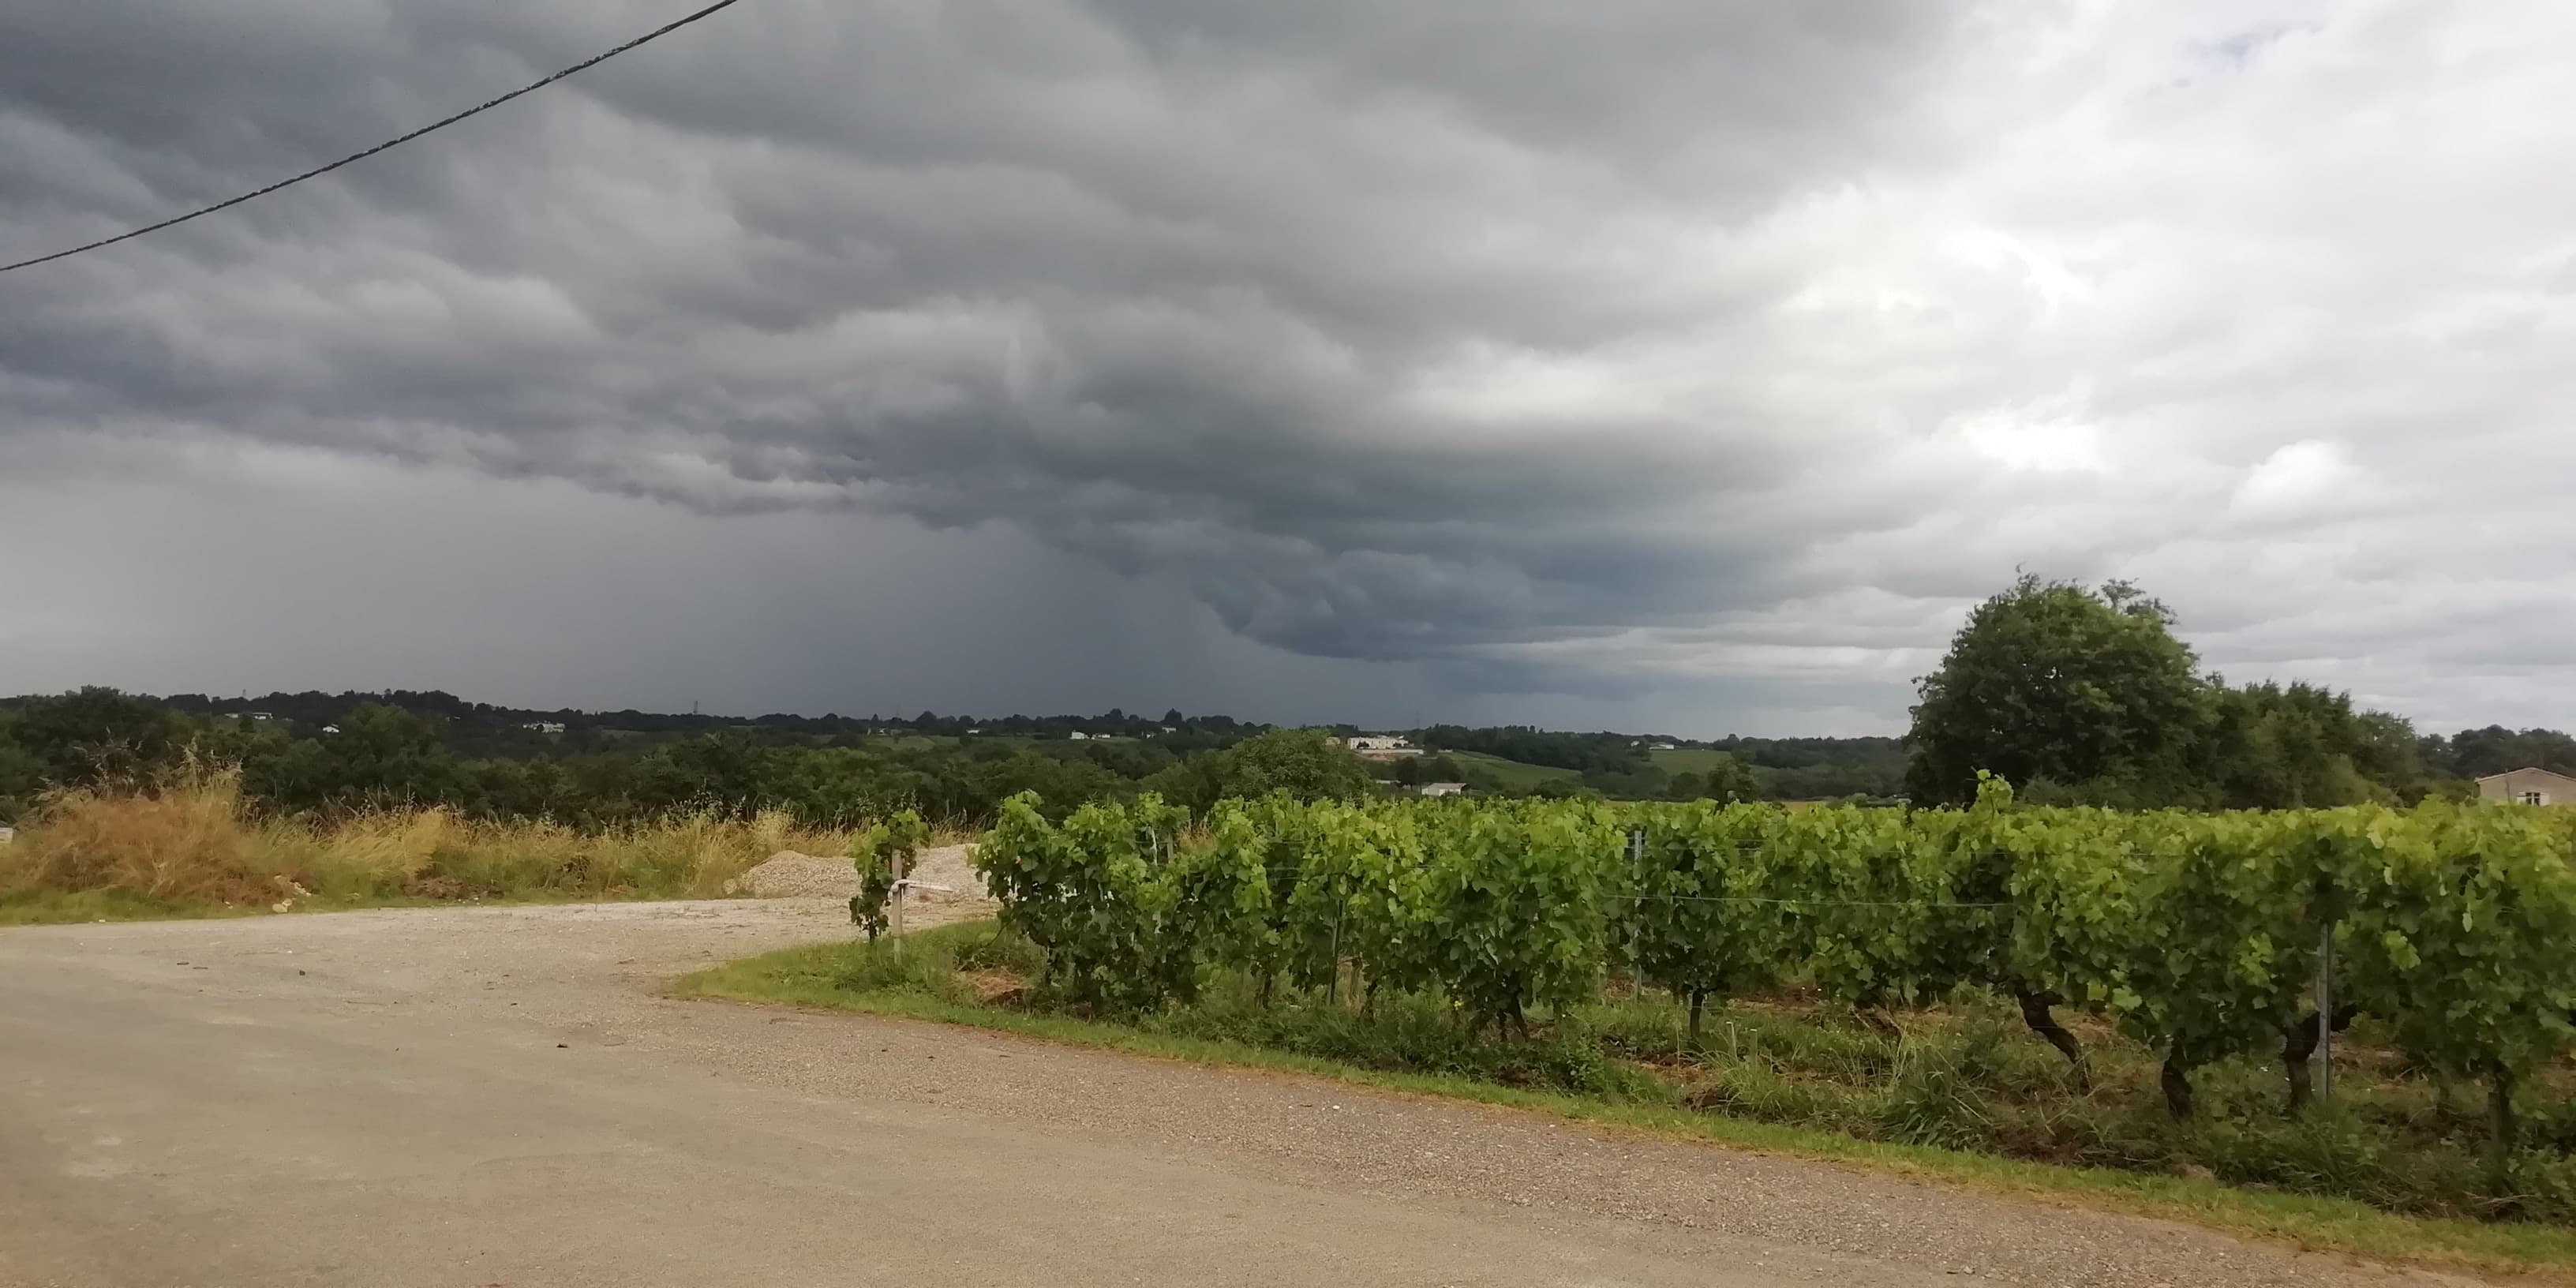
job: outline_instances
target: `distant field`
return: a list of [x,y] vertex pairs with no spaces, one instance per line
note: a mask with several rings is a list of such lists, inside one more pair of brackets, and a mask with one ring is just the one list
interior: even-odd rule
[[1558,781],[1570,783],[1579,782],[1580,774],[1572,770],[1527,764],[1481,753],[1461,751],[1441,752],[1464,769],[1483,771],[1512,790],[1525,790],[1545,782]]
[[1648,754],[1653,764],[1669,773],[1691,772],[1705,774],[1722,759],[1729,757],[1728,753],[1707,749],[1677,749],[1668,751],[1653,751]]

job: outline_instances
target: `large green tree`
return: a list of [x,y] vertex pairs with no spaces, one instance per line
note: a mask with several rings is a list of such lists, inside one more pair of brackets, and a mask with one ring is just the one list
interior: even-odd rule
[[2284,685],[2266,682],[2235,689],[2214,686],[2215,719],[2204,752],[2193,761],[2208,786],[2204,804],[2227,808],[2312,808],[2421,797],[2426,786],[2413,730],[2402,719],[2382,713],[2356,710],[2347,694],[2300,682]]
[[2219,676],[2198,676],[2192,651],[2172,635],[2173,615],[2123,581],[2093,589],[2026,576],[1972,612],[1938,671],[1921,679],[1906,782],[1916,800],[1958,804],[1973,797],[1976,772],[1987,770],[2022,788],[2029,801],[2139,807],[2278,809],[2417,799],[2434,786],[2426,757],[2441,740],[2420,740],[2402,717],[2356,708],[2348,694],[2303,682],[2262,682],[2231,689]]
[[446,720],[383,704],[363,704],[352,709],[337,732],[316,737],[264,743],[243,760],[245,784],[254,796],[295,810],[338,806],[398,806],[455,803],[461,795],[462,776],[445,743]]
[[1665,795],[1676,800],[1752,801],[1761,798],[1762,790],[1760,779],[1749,764],[1734,755],[1721,755],[1710,759],[1701,770],[1675,773]]
[[1906,787],[1918,803],[1958,804],[1973,800],[1980,769],[2022,786],[2038,781],[2076,788],[2092,799],[2115,804],[2162,804],[2189,793],[2191,758],[2215,715],[2207,686],[2197,673],[2194,652],[2173,635],[2171,611],[2126,582],[2111,582],[2097,589],[2026,575],[1973,610],[1937,670],[1918,681]]

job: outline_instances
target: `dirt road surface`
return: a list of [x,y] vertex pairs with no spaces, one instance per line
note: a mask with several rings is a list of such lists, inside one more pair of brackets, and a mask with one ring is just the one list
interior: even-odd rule
[[397,1288],[902,1285],[1837,1285],[2343,1285],[2453,1282],[2239,1241],[2187,1227],[1949,1191],[1837,1167],[1605,1133],[1496,1110],[1383,1096],[1320,1080],[1190,1067],[909,1022],[655,998],[655,986],[694,965],[850,932],[841,907],[818,900],[401,911],[0,930],[0,1285],[94,1288],[363,1285]]

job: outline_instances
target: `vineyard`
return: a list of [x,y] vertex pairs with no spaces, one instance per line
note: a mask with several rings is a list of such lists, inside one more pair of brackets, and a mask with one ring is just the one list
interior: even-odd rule
[[1687,1019],[1677,1050],[1703,1050],[1709,1016],[1789,987],[1898,1040],[1922,1007],[1969,994],[1995,998],[2045,1052],[2067,1097],[2092,1096],[2099,1046],[2151,1053],[2157,1112],[2188,1123],[2213,1072],[2274,1064],[2274,1116],[2316,1116],[2315,1051],[2368,1029],[2398,1079],[2485,1090],[2481,1216],[2558,1216],[2571,1209],[2554,1071],[2576,1036],[2576,813],[2459,805],[2209,815],[2026,807],[1989,781],[1972,808],[1948,811],[1584,802],[1223,803],[1201,824],[1149,797],[1127,806],[1093,805],[1051,824],[1026,796],[1009,802],[976,859],[1001,903],[1003,927],[1033,945],[1037,995],[1093,1014],[1149,1017],[1195,1006],[1204,990],[1229,981],[1254,1007],[1439,1016],[1456,1041],[1530,1046],[1619,1002],[1658,997]]

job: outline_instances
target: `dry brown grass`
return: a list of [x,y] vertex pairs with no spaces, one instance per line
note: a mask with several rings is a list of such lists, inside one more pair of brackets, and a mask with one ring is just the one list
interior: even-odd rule
[[126,894],[169,903],[268,905],[315,900],[335,905],[412,898],[554,897],[716,897],[730,879],[782,849],[829,855],[848,851],[849,832],[801,827],[788,814],[772,811],[744,821],[705,813],[679,814],[586,832],[548,821],[476,822],[438,808],[371,811],[325,822],[264,817],[245,807],[236,771],[190,767],[153,790],[63,793],[47,800],[0,858],[0,896],[33,892]]
[[930,848],[940,848],[980,842],[985,832],[980,825],[966,819],[941,819],[929,821],[929,829],[925,844]]
[[113,891],[172,901],[248,902],[261,898],[254,858],[255,836],[243,826],[238,774],[190,771],[166,791],[125,795],[73,792],[50,798],[16,844],[0,855],[0,893],[33,888],[68,892]]

